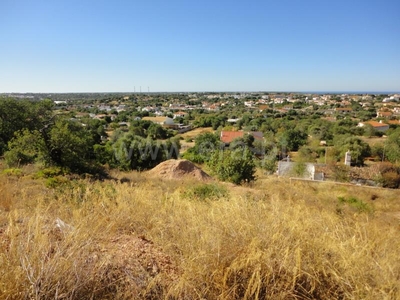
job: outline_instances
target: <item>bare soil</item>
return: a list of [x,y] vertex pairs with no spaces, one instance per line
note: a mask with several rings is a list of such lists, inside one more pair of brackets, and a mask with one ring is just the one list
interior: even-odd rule
[[188,177],[196,179],[202,181],[207,181],[212,179],[208,174],[188,160],[182,159],[176,160],[172,159],[159,164],[159,165],[146,173],[152,177],[159,177],[167,179],[180,179]]

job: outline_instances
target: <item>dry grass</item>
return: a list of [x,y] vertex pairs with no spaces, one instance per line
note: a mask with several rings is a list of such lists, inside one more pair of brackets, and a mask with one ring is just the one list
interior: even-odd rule
[[194,138],[201,134],[211,132],[211,133],[215,131],[210,127],[205,127],[203,128],[196,128],[192,130],[182,134],[180,135],[185,139],[190,138]]
[[[229,192],[225,197],[214,201],[187,198],[187,190],[203,184],[193,180],[175,181],[148,179],[137,173],[115,173],[122,181],[91,182],[85,181],[70,182],[52,190],[44,188],[42,182],[25,178],[0,177],[0,189],[3,197],[0,204],[0,299],[93,299],[300,299],[398,299],[400,295],[400,263],[398,253],[400,245],[400,219],[388,217],[387,213],[400,211],[398,191],[297,182],[291,182],[273,177],[264,177],[251,186],[244,187],[222,184]],[[338,203],[338,197],[354,197],[372,207],[373,211],[363,212],[354,207]],[[56,227],[57,218],[67,224]]]
[[190,131],[184,133],[180,135],[183,139],[180,142],[181,146],[180,153],[182,154],[187,150],[190,148],[195,146],[195,142],[194,141],[190,142],[186,141],[188,139],[193,139],[193,140],[199,135],[205,133],[211,133],[215,131],[210,127],[205,127],[207,128],[196,128]]
[[368,143],[371,147],[375,145],[376,144],[381,144],[385,143],[386,139],[386,137],[368,137],[360,136],[360,137],[364,142]]

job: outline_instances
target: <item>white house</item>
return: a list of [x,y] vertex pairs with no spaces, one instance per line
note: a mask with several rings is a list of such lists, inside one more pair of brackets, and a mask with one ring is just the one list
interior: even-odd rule
[[187,114],[186,112],[178,111],[177,113],[176,111],[173,115],[174,120],[176,118],[180,118],[178,117],[184,118]]

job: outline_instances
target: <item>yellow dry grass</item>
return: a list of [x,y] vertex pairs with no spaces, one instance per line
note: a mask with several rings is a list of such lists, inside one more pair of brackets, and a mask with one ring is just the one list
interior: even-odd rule
[[196,128],[192,130],[182,134],[180,135],[185,139],[190,138],[194,138],[201,134],[211,132],[211,133],[215,131],[210,127],[206,127],[204,128]]
[[210,132],[211,133],[215,131],[210,127],[205,127],[207,128],[196,128],[192,130],[187,132],[180,135],[183,139],[180,142],[181,146],[180,153],[182,154],[187,150],[192,147],[195,146],[195,142],[193,141],[189,142],[185,140],[188,139],[192,139],[194,140],[197,136],[201,134]]
[[[264,177],[251,186],[239,187],[228,184],[216,183],[229,192],[225,197],[214,201],[186,196],[188,190],[206,185],[192,180],[176,181],[149,179],[137,173],[116,173],[112,174],[124,180],[102,182],[72,181],[53,189],[46,189],[41,182],[26,178],[0,177],[1,202],[0,207],[0,299],[281,299],[398,299],[400,295],[400,263],[398,250],[400,246],[400,220],[394,216],[388,217],[386,213],[400,211],[398,191],[290,181],[273,177]],[[337,197],[352,197],[367,203],[373,210],[365,213],[348,206],[339,206]],[[62,220],[66,224],[56,227],[56,219]]]
[[368,137],[360,136],[360,137],[364,142],[368,143],[371,147],[375,145],[376,144],[384,144],[386,141],[386,137]]

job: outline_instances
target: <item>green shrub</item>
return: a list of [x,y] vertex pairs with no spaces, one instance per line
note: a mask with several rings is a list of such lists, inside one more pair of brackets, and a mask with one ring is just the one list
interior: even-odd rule
[[217,150],[221,149],[221,143],[217,134],[209,133],[203,133],[195,138],[195,146],[188,149],[182,157],[195,163],[203,163],[209,161],[211,154]]
[[56,176],[58,177],[51,177],[46,179],[45,183],[46,187],[51,188],[56,188],[68,182],[68,179],[64,177],[60,176]]
[[307,165],[303,162],[296,162],[293,168],[293,172],[295,176],[299,176],[300,177],[305,176],[307,169]]
[[400,167],[395,165],[388,162],[385,162],[377,164],[378,169],[380,173],[375,179],[376,182],[381,186],[387,188],[399,188],[400,186]]
[[189,148],[184,154],[183,152],[182,158],[183,158],[195,163],[201,164],[205,162],[203,155],[197,153],[194,147],[191,148]]
[[194,141],[195,140],[191,137],[188,137],[184,140],[189,143]]
[[256,168],[251,151],[247,148],[243,149],[238,149],[234,151],[229,150],[221,151],[215,151],[212,155],[210,160],[208,164],[212,171],[220,180],[225,181],[231,182],[235,184],[240,184],[246,182],[250,182],[255,180],[255,176]]
[[256,165],[266,171],[267,174],[272,174],[276,171],[277,167],[277,160],[275,157],[271,159],[266,159],[266,158],[256,161],[259,163]]
[[7,175],[8,176],[15,176],[19,177],[23,175],[23,171],[21,169],[15,168],[11,168],[3,170],[3,174]]
[[63,169],[63,168],[55,166],[51,167],[49,167],[38,171],[35,175],[34,178],[50,178],[58,176],[67,174],[66,170]]
[[38,162],[43,164],[46,160],[45,147],[44,141],[39,131],[34,131],[32,132],[27,129],[22,130],[14,133],[14,137],[9,141],[8,146],[9,150],[5,152],[4,157],[6,164],[10,167],[15,167],[19,166]]
[[373,208],[368,204],[354,197],[344,198],[346,197],[338,197],[339,204],[341,205],[346,204],[355,209],[359,212],[364,212],[369,213],[373,212]]
[[229,193],[226,187],[214,183],[212,184],[203,184],[191,187],[190,189],[186,190],[183,194],[184,197],[190,199],[194,199],[203,201],[210,200],[218,200],[222,198],[225,198],[229,196]]
[[350,180],[349,172],[350,168],[348,166],[344,165],[335,165],[331,166],[332,173],[332,177],[335,181],[344,182],[349,182]]
[[393,171],[388,171],[383,173],[376,178],[375,181],[381,186],[387,188],[399,188],[400,186],[400,173],[399,175],[396,171],[392,170]]

